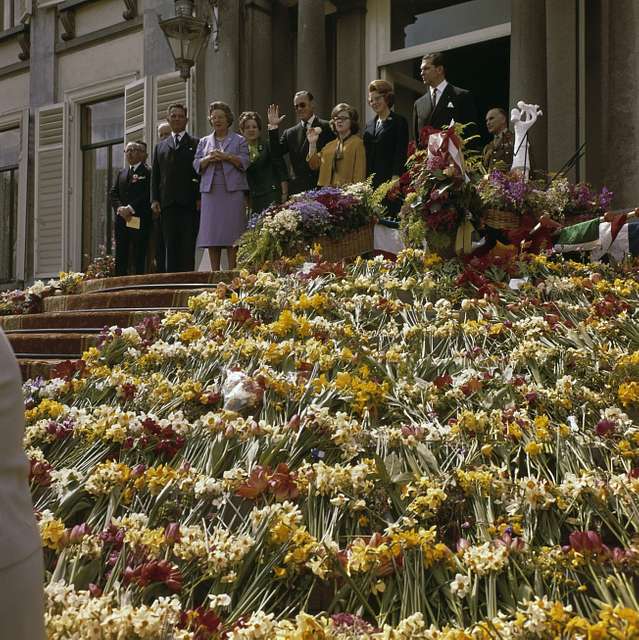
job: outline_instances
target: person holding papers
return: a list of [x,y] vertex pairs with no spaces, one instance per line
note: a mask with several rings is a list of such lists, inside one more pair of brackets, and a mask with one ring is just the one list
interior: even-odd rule
[[144,274],[149,231],[152,223],[150,199],[150,169],[143,163],[144,148],[136,142],[129,142],[124,150],[128,165],[119,172],[110,194],[112,207],[115,214],[115,267],[117,276],[129,275],[129,254],[133,253],[134,274]]

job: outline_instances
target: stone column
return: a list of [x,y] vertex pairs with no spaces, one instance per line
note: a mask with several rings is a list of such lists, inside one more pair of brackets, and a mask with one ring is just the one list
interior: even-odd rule
[[175,70],[175,63],[169,46],[165,36],[159,25],[159,20],[175,16],[175,6],[173,0],[144,0],[143,27],[144,46],[143,53],[143,76],[167,74]]
[[512,0],[510,90],[510,108],[514,106],[518,100],[540,105],[544,113],[531,130],[530,138],[532,161],[536,169],[546,170],[547,164],[547,139],[548,133],[547,106],[546,39],[546,0]]
[[[229,104],[234,113],[238,115],[241,102],[240,91],[241,42],[243,32],[241,28],[241,3],[237,0],[219,0],[218,7],[219,33],[219,49],[215,51],[213,37],[210,38],[206,49],[200,59],[202,69],[197,79],[197,90],[199,95],[203,92],[204,102],[207,104],[215,100],[221,100]],[[200,112],[200,130],[209,132],[210,128],[207,123],[208,107]]]
[[56,7],[42,8],[38,7],[33,14],[30,26],[30,107],[35,108],[55,103],[61,101],[62,95],[58,100],[55,92],[56,84],[56,57],[54,52],[56,32]]
[[272,88],[273,54],[272,19],[273,8],[271,0],[245,0],[244,9],[244,57],[245,63],[242,69],[242,102],[240,106],[241,110],[254,110],[260,113],[265,123],[267,106],[273,101]]
[[273,80],[272,93],[272,102],[279,104],[281,113],[288,115],[282,127],[292,126],[296,120],[292,106],[296,83],[295,72],[296,48],[294,22],[291,16],[292,10],[280,2],[274,2],[272,20],[272,62],[273,66],[272,75]]
[[[578,31],[577,0],[546,0],[547,61],[548,88],[547,103],[544,113],[548,128],[548,171],[558,171],[575,154],[579,146],[578,128],[579,124],[578,81]],[[565,175],[572,181],[576,181],[577,173],[575,167]]]
[[57,66],[55,53],[56,23],[56,7],[34,7],[30,25],[29,119],[27,176],[20,176],[21,180],[27,180],[27,196],[25,254],[25,277],[27,281],[34,277],[34,201],[35,179],[35,109],[62,101],[63,96],[56,95]]
[[603,115],[608,121],[608,139],[605,146],[607,153],[605,168],[605,184],[611,188],[615,194],[613,206],[617,208],[636,207],[639,203],[639,155],[636,151],[639,147],[639,70],[637,66],[637,58],[639,54],[639,8],[635,0],[615,0],[608,3],[609,21],[609,63],[607,112]]
[[347,102],[358,110],[363,125],[366,115],[364,98],[368,81],[374,80],[365,78],[365,26],[366,0],[334,0],[338,11],[337,18],[336,94],[336,101],[341,102]]
[[315,97],[316,111],[325,118],[331,105],[327,104],[327,75],[324,0],[299,0],[298,7],[297,62],[297,85],[296,90],[305,89],[310,91]]
[[588,78],[585,89],[586,93],[586,125],[587,135],[586,164],[586,179],[597,188],[603,186],[606,176],[608,130],[609,126],[608,109],[609,81],[609,1],[602,1],[588,4],[586,8],[586,41],[585,62]]

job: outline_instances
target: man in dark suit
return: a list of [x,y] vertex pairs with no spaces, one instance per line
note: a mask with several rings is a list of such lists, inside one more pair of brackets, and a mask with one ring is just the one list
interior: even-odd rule
[[413,120],[415,139],[419,145],[419,133],[423,127],[430,126],[439,129],[450,124],[451,120],[461,124],[474,123],[475,127],[469,127],[465,133],[465,137],[475,134],[477,121],[477,114],[473,98],[469,91],[455,86],[447,82],[446,77],[445,59],[443,53],[431,53],[423,57],[420,69],[422,79],[427,88],[426,93],[414,103]]
[[310,127],[320,127],[321,131],[316,147],[318,151],[335,137],[328,122],[319,118],[314,112],[313,96],[309,91],[301,90],[294,95],[294,108],[299,121],[296,125],[285,130],[280,138],[278,138],[278,127],[286,115],[279,116],[279,105],[269,105],[268,115],[269,144],[274,155],[282,157],[288,153],[293,175],[289,183],[289,194],[293,194],[316,188],[319,172],[310,169],[307,160],[309,148],[307,137],[307,132]]
[[197,202],[199,198],[198,177],[192,165],[199,140],[191,136],[185,131],[188,120],[186,107],[180,103],[169,106],[167,119],[171,129],[171,134],[157,144],[154,152],[152,174],[152,209],[154,214],[161,216],[162,227],[166,248],[166,267],[168,272],[187,271],[194,271],[195,241],[199,224],[197,208]]
[[125,151],[127,166],[120,171],[111,190],[111,205],[116,215],[115,222],[115,260],[116,276],[128,275],[129,255],[132,252],[135,274],[144,274],[148,240],[151,224],[150,189],[150,171],[143,161],[144,151],[142,146],[135,142],[129,142],[126,146]]

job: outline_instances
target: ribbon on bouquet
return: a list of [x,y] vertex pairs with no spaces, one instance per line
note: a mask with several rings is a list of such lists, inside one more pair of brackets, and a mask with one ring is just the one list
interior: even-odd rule
[[428,153],[429,157],[436,156],[448,156],[467,182],[469,179],[466,173],[461,141],[454,131],[454,121],[450,121],[452,122],[446,130],[436,132],[431,134],[428,139]]
[[471,222],[469,214],[467,213],[457,229],[455,241],[455,253],[458,255],[466,255],[472,252],[473,249],[472,244],[472,235],[474,228]]

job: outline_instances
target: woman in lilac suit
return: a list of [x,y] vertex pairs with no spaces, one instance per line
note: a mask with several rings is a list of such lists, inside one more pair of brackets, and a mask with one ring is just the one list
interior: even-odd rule
[[194,159],[194,169],[200,174],[201,214],[197,246],[208,249],[212,271],[220,270],[221,248],[227,248],[229,269],[236,268],[237,241],[246,228],[246,196],[248,185],[245,172],[249,164],[249,154],[248,145],[244,137],[229,130],[234,118],[231,108],[225,102],[217,101],[209,105],[209,119],[214,133],[200,139]]

